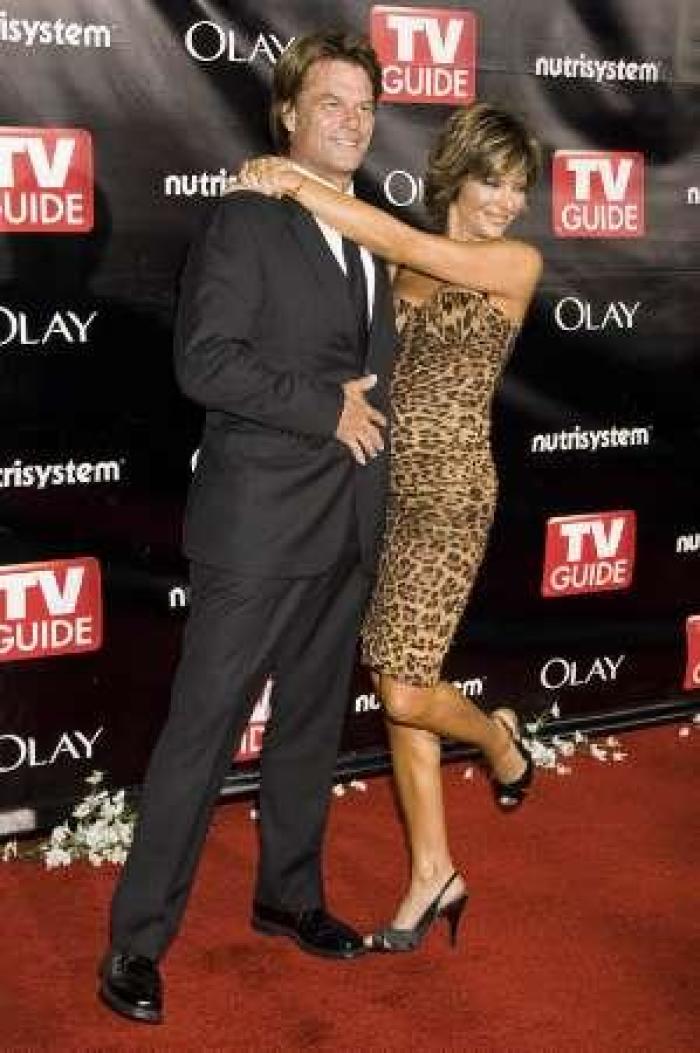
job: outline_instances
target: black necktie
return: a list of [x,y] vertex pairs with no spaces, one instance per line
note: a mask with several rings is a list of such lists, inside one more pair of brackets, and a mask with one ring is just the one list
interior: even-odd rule
[[365,273],[357,243],[343,237],[342,242],[343,254],[346,265],[346,274],[351,301],[357,322],[358,338],[360,347],[363,353],[366,348],[368,333],[368,305]]

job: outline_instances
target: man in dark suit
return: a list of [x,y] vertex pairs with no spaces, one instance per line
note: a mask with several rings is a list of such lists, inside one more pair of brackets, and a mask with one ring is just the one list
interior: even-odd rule
[[[187,262],[176,330],[176,369],[183,391],[207,408],[206,426],[186,512],[184,549],[191,562],[191,609],[173,689],[171,711],[148,767],[133,846],[112,905],[111,946],[101,968],[100,997],[114,1010],[136,1020],[159,1023],[163,1014],[158,961],[178,930],[216,797],[263,680],[271,673],[276,683],[261,758],[261,843],[252,925],[259,932],[290,937],[306,952],[350,958],[363,950],[358,934],[326,911],[321,872],[321,850],[335,761],[349,693],[357,633],[372,574],[382,525],[386,474],[383,433],[395,336],[389,286],[383,264],[319,223],[293,201],[244,192],[222,199]],[[271,120],[282,150],[316,175],[347,191],[370,142],[382,73],[367,40],[326,32],[296,40],[276,66]]]

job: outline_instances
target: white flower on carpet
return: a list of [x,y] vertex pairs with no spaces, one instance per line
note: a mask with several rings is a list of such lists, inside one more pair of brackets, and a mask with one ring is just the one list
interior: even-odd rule
[[18,844],[16,840],[11,840],[4,845],[2,851],[2,862],[8,862],[18,857]]
[[607,762],[608,758],[608,753],[606,749],[594,743],[590,744],[590,754],[596,759],[602,762]]
[[47,868],[50,869],[62,866],[67,866],[71,864],[72,860],[72,856],[70,851],[59,847],[50,846],[44,854],[44,861]]
[[557,761],[557,751],[554,746],[548,745],[533,736],[531,739],[523,739],[524,744],[531,754],[535,767],[553,770],[556,769]]
[[574,744],[562,736],[554,735],[549,742],[544,742],[539,736],[550,717],[558,718],[560,714],[559,704],[555,701],[550,708],[534,720],[525,723],[524,728],[527,734],[522,736],[523,745],[529,750],[535,767],[554,771],[561,775],[565,773],[558,770],[558,756],[570,757],[575,750]]
[[354,791],[362,793],[367,792],[367,783],[361,780],[356,779],[352,779],[346,783],[338,782],[332,788],[333,794],[337,797],[344,797],[350,791]]
[[97,867],[106,862],[120,865],[124,863],[132,840],[136,814],[127,804],[123,788],[112,793],[105,789],[99,789],[104,779],[104,772],[94,771],[84,780],[90,789],[86,797],[75,805],[69,818],[52,829],[47,839],[22,850],[15,841],[6,843],[2,850],[2,860],[42,858],[48,870],[68,866],[74,861],[85,860]]
[[566,776],[572,773],[572,766],[561,761],[570,761],[578,753],[584,752],[589,754],[592,758],[602,763],[608,762],[612,756],[613,761],[620,762],[628,758],[628,753],[622,750],[619,739],[613,735],[608,735],[603,743],[591,741],[586,734],[576,729],[566,735],[557,733],[547,737],[547,726],[552,719],[561,718],[561,709],[559,703],[555,701],[550,707],[534,719],[524,723],[523,727],[526,733],[522,737],[523,744],[530,750],[535,767],[554,771],[557,775]]

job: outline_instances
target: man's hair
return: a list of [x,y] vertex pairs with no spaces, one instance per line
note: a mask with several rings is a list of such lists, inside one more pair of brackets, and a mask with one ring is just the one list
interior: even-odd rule
[[522,172],[527,190],[534,184],[540,172],[540,147],[521,119],[503,109],[480,101],[458,110],[445,123],[429,155],[425,183],[425,204],[432,218],[440,229],[445,229],[450,204],[455,200],[465,179],[470,177],[480,180],[500,177],[515,172]]
[[375,106],[382,91],[382,70],[376,55],[368,39],[363,36],[332,30],[313,33],[295,39],[283,53],[277,63],[274,73],[270,114],[270,129],[274,143],[280,152],[287,153],[289,146],[289,135],[282,118],[285,110],[295,104],[308,71],[314,63],[323,60],[338,60],[358,66],[365,71],[370,80]]

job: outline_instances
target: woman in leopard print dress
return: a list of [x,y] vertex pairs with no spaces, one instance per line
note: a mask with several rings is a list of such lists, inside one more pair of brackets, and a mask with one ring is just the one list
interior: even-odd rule
[[[454,938],[467,895],[463,879],[455,869],[448,844],[441,793],[440,737],[478,745],[491,765],[497,800],[504,808],[519,804],[531,779],[532,762],[517,738],[517,718],[512,710],[497,710],[489,717],[441,677],[441,667],[479,568],[494,510],[498,488],[488,435],[493,392],[541,272],[541,257],[534,247],[502,236],[523,207],[539,166],[538,147],[520,121],[501,110],[479,102],[456,112],[446,123],[431,153],[426,180],[426,202],[444,235],[423,233],[300,172],[285,158],[263,158],[247,163],[241,175],[244,184],[274,195],[289,194],[325,222],[398,266],[394,289],[401,340],[392,388],[391,477],[386,529],[376,585],[368,608],[363,633],[363,652],[385,711],[396,783],[406,824],[411,852],[411,880],[391,924],[367,939],[374,951],[414,950],[435,918],[445,916]],[[358,461],[377,453],[371,437],[355,451]],[[343,134],[350,136],[357,116],[346,114]]]

